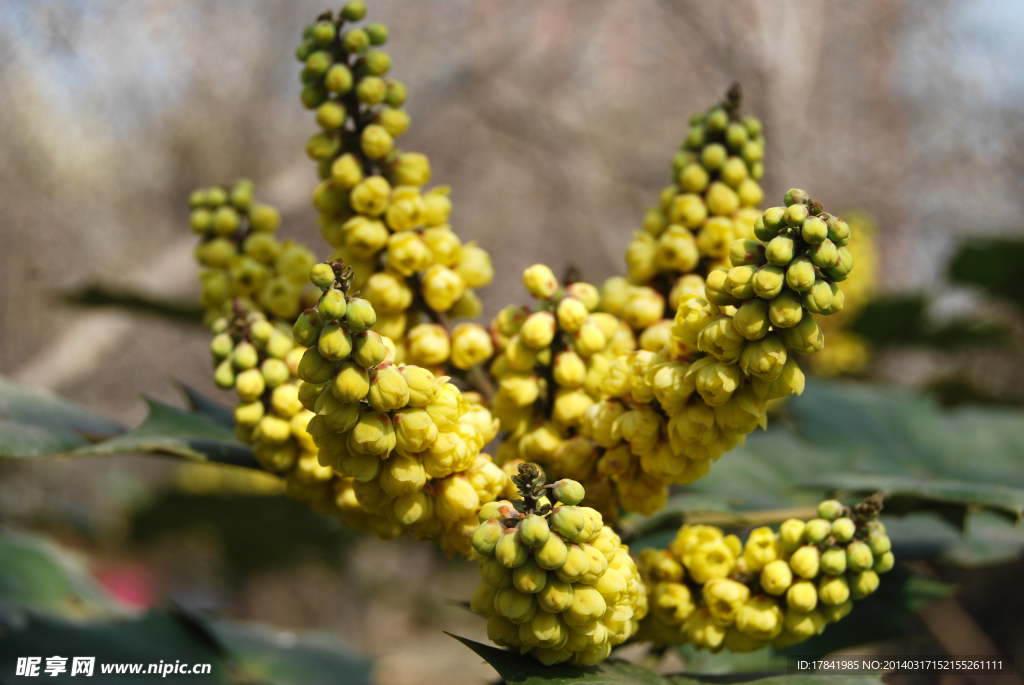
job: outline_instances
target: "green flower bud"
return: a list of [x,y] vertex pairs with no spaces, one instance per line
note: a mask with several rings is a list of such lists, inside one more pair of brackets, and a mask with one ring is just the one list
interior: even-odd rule
[[295,53],[296,59],[304,63],[308,57],[316,48],[316,43],[310,39],[308,40],[303,40],[297,48]]
[[235,421],[239,426],[248,427],[254,427],[265,414],[265,407],[261,401],[251,401],[253,402],[242,403],[236,406],[234,412]]
[[383,76],[391,69],[391,60],[388,54],[382,51],[376,50],[371,50],[364,56],[364,62],[367,73],[373,76]]
[[685,147],[694,150],[701,148],[703,146],[705,139],[705,130],[703,126],[691,126],[683,143]]
[[214,209],[226,203],[228,198],[225,189],[218,187],[212,187],[206,191],[206,203],[209,208]]
[[522,593],[513,587],[509,587],[499,591],[495,599],[495,608],[498,614],[506,618],[514,624],[523,624],[532,619],[537,610],[537,605],[533,594]]
[[555,509],[550,518],[550,528],[565,538],[574,538],[582,531],[585,525],[585,520],[581,512],[574,506],[562,506]]
[[769,243],[765,251],[765,256],[768,263],[778,266],[786,266],[791,262],[794,256],[794,241],[788,237],[782,236],[775,236]]
[[705,124],[708,130],[714,132],[724,131],[729,123],[729,118],[727,113],[721,108],[716,108],[708,113],[705,120]]
[[354,332],[362,332],[368,330],[374,326],[377,319],[376,314],[371,304],[366,300],[359,298],[354,298],[348,304],[345,314],[345,319],[350,329]]
[[870,569],[857,573],[851,574],[849,580],[850,596],[855,600],[859,600],[873,593],[878,588],[880,580],[876,572]]
[[490,615],[495,614],[494,602],[498,589],[486,583],[483,582],[479,584],[471,598],[470,603],[470,610],[476,613]]
[[843,574],[846,570],[847,563],[845,550],[839,547],[831,547],[821,555],[820,569],[822,573],[832,576],[837,576]]
[[334,363],[325,359],[318,351],[316,347],[310,347],[304,353],[298,365],[297,374],[298,378],[308,383],[318,384],[327,382],[331,377],[334,371],[335,367]]
[[786,328],[794,326],[802,320],[803,310],[798,294],[789,289],[785,289],[769,302],[769,317],[773,325],[778,328]]
[[807,254],[814,265],[822,269],[829,268],[836,265],[839,258],[838,250],[832,241],[826,238],[824,241],[808,249]]
[[813,544],[820,544],[831,534],[831,522],[824,519],[819,518],[808,521],[805,530],[804,536],[806,541]]
[[756,117],[751,115],[747,115],[742,118],[742,121],[750,137],[756,137],[761,135],[763,131],[763,126],[761,121]]
[[749,176],[748,168],[745,162],[738,157],[733,156],[728,158],[721,170],[720,174],[723,181],[730,186],[734,188],[739,188],[740,184],[747,180]]
[[280,224],[281,219],[280,214],[277,209],[269,205],[261,204],[256,204],[249,210],[249,226],[252,231],[263,232],[267,233],[276,231]]
[[784,197],[784,202],[787,208],[794,205],[806,203],[809,197],[806,191],[794,188],[787,191]]
[[387,92],[385,100],[388,105],[395,108],[400,107],[407,100],[407,92],[403,83],[390,78],[387,82]]
[[347,94],[351,89],[353,85],[353,77],[351,71],[347,65],[341,64],[335,64],[327,71],[324,82],[326,89],[332,93],[339,95]]
[[573,585],[560,580],[554,574],[548,574],[544,588],[535,596],[540,608],[550,613],[560,613],[572,605],[574,597]]
[[[763,166],[762,162],[764,154],[764,148],[763,144],[757,141],[748,141],[743,147],[740,154],[744,161],[751,166],[751,175],[754,176],[753,171],[753,167],[755,164]],[[761,176],[756,176],[754,180],[758,180]]]
[[[757,235],[760,240],[769,240],[775,237],[779,232],[785,228],[785,219],[786,207],[773,207],[764,211],[761,216],[762,226],[766,236]],[[756,232],[756,222],[755,224],[755,234]]]
[[316,51],[309,55],[305,62],[304,74],[310,78],[319,78],[324,76],[334,61],[332,55],[326,51]]
[[[585,576],[590,570],[590,558],[577,543],[568,545],[566,562],[559,568],[555,569],[555,574],[557,578],[565,582],[571,583],[575,583]],[[577,595],[579,594],[579,589],[573,588]]]
[[838,259],[836,265],[825,270],[826,274],[835,281],[842,281],[847,278],[853,267],[853,257],[846,247],[838,247]]
[[343,402],[357,402],[366,397],[369,391],[369,376],[366,369],[352,361],[345,361],[340,365],[338,374],[334,378],[331,391],[336,398]]
[[816,216],[809,216],[801,223],[801,235],[804,241],[813,245],[819,244],[827,239],[828,231],[825,221]]
[[820,603],[829,606],[837,606],[847,601],[850,596],[850,590],[849,585],[845,576],[826,576],[821,577],[818,584],[818,596]]
[[781,267],[771,264],[760,266],[754,277],[753,285],[755,294],[759,297],[771,300],[779,295],[782,291],[785,284],[785,272]]
[[547,542],[534,551],[535,559],[540,567],[549,570],[554,570],[560,568],[566,563],[568,556],[568,548],[562,537],[556,534],[551,534]]
[[890,550],[875,558],[872,570],[877,573],[886,573],[893,568],[895,559],[893,554]]
[[226,359],[217,365],[214,375],[214,381],[217,386],[223,389],[229,389],[234,387],[235,381],[235,372],[231,360]]
[[310,346],[314,344],[318,341],[321,329],[324,327],[325,323],[319,312],[314,309],[306,309],[297,319],[292,329],[294,341],[303,346]]
[[832,299],[829,307],[821,312],[824,315],[830,315],[842,311],[844,307],[845,297],[839,286],[835,283],[831,283],[829,284],[832,294]]
[[333,267],[327,263],[320,263],[311,268],[310,275],[310,280],[313,285],[323,290],[327,290],[333,286],[335,279],[335,273]]
[[492,586],[501,589],[513,586],[512,575],[512,571],[501,565],[499,561],[492,555],[488,555],[478,560],[478,567],[483,581]]
[[758,298],[754,298],[740,306],[733,318],[733,328],[741,335],[748,340],[758,340],[765,337],[768,332],[770,323],[768,312],[769,305],[768,301]]
[[353,336],[353,341],[354,349],[353,360],[365,368],[370,368],[382,363],[387,353],[387,350],[380,335],[374,331],[364,331]]
[[847,559],[847,565],[850,570],[855,572],[867,570],[871,568],[874,562],[874,558],[869,546],[863,542],[855,541],[849,544],[846,549]]
[[234,343],[230,335],[226,333],[220,333],[212,338],[210,349],[214,357],[218,359],[223,359],[230,355],[234,347]]
[[[318,125],[323,129],[327,131],[331,131],[339,129],[344,126],[346,119],[346,111],[344,105],[337,102],[329,101],[319,106],[316,111],[316,120]],[[316,157],[313,159],[327,159],[327,156],[323,157]]]
[[369,46],[369,38],[365,31],[361,29],[354,29],[347,32],[344,36],[342,42],[343,49],[349,54],[357,54],[365,51]]
[[314,160],[333,160],[339,151],[341,143],[340,138],[336,135],[321,132],[311,137],[308,141],[306,147],[307,155]]
[[851,233],[848,225],[845,221],[838,217],[833,216],[828,219],[826,223],[828,231],[828,239],[837,246],[841,247],[847,245],[851,237]]
[[234,365],[236,369],[243,370],[250,369],[256,367],[259,361],[258,351],[251,343],[244,341],[234,347],[231,357]]
[[250,325],[249,334],[251,339],[258,345],[265,345],[268,341],[275,330],[273,325],[264,319],[255,321]]
[[336,28],[333,22],[327,21],[320,21],[312,28],[312,39],[317,45],[325,46],[333,42],[337,35]]
[[343,433],[349,431],[357,424],[361,414],[361,404],[357,402],[349,403],[344,403],[339,400],[330,392],[322,392],[314,408],[317,414],[323,416],[325,422],[329,428],[339,433]]
[[534,559],[528,559],[525,563],[513,569],[513,584],[515,588],[521,592],[529,594],[536,594],[541,592],[547,584],[547,572],[543,569],[539,567]]
[[240,226],[240,218],[238,213],[233,207],[227,206],[221,206],[214,212],[212,221],[213,229],[218,235],[230,236],[237,232]]
[[678,175],[679,183],[684,190],[690,193],[700,193],[706,188],[710,180],[709,174],[702,165],[694,163],[689,163],[684,165]]
[[787,348],[798,354],[809,355],[823,348],[824,344],[824,337],[816,321],[810,316],[803,317],[795,326],[778,330],[780,338]]
[[847,517],[841,517],[832,522],[832,535],[837,542],[844,543],[852,540],[856,532],[856,525],[853,520]]
[[252,181],[245,179],[240,179],[233,187],[230,194],[230,201],[233,206],[242,211],[246,210],[251,206],[254,189]]
[[782,545],[788,550],[794,550],[801,546],[806,525],[803,521],[796,519],[788,519],[780,525],[779,534],[779,539]]
[[703,148],[701,152],[701,164],[709,171],[715,171],[721,168],[726,162],[728,155],[726,148],[722,145],[717,143],[713,143]]
[[800,227],[808,217],[809,213],[806,205],[800,204],[795,204],[787,207],[783,218],[786,225],[790,227]]
[[255,369],[248,369],[238,374],[235,380],[235,389],[240,398],[244,401],[248,402],[257,400],[262,394],[266,387],[265,381],[259,370]]
[[346,21],[353,22],[361,21],[366,16],[367,10],[367,4],[361,0],[352,0],[343,6],[341,12],[342,16]]
[[834,521],[843,515],[844,507],[840,501],[833,499],[822,501],[818,506],[818,517],[830,521]]
[[290,371],[286,363],[280,359],[268,358],[261,365],[260,370],[267,387],[271,388],[275,388],[288,381],[290,377]]
[[490,519],[477,527],[471,538],[471,543],[475,551],[482,556],[493,556],[496,544],[502,535],[504,529],[500,522],[496,519]]
[[753,283],[754,277],[758,269],[754,266],[744,265],[742,266],[734,266],[727,274],[725,289],[727,293],[738,300],[746,300],[754,297],[755,293]]
[[541,516],[534,514],[530,514],[519,524],[520,534],[520,538],[523,543],[531,547],[541,547],[546,544],[550,536],[550,528],[547,519]]
[[374,106],[383,102],[386,94],[386,85],[383,80],[375,76],[368,76],[359,80],[356,89],[357,96],[360,102],[369,106]]
[[584,488],[579,482],[569,479],[563,479],[555,482],[552,491],[555,501],[565,505],[573,506],[578,504],[583,501],[585,494]]
[[738,122],[731,122],[726,129],[726,143],[732,149],[740,149],[749,140],[749,135],[746,126]]
[[367,25],[365,29],[370,40],[371,45],[378,46],[386,43],[388,36],[388,29],[383,23],[373,23],[368,25]]
[[321,105],[327,98],[327,91],[321,86],[317,84],[309,84],[302,89],[301,96],[301,100],[304,106],[308,109],[315,109]]
[[766,262],[765,246],[757,241],[746,239],[739,239],[732,242],[730,249],[730,258],[731,264],[735,267],[747,265],[759,266]]
[[517,568],[525,564],[528,558],[529,548],[521,542],[518,529],[506,529],[496,544],[494,549],[495,557],[502,566],[511,569]]
[[209,232],[213,227],[213,216],[208,209],[200,207],[192,211],[190,215],[190,225],[194,233],[201,234]]
[[876,557],[880,557],[891,550],[891,540],[886,534],[880,531],[877,531],[870,534],[868,538],[867,543],[872,553]]
[[352,339],[347,329],[336,322],[332,322],[326,325],[321,331],[316,347],[323,358],[331,361],[340,361],[346,359],[352,351],[353,347]]
[[827,312],[832,305],[833,297],[831,284],[825,281],[818,279],[811,288],[802,294],[801,301],[804,308],[813,314],[823,314]]
[[816,273],[814,266],[808,258],[803,255],[794,259],[788,266],[786,272],[786,281],[788,286],[793,290],[799,293],[805,292],[811,289],[815,283]]

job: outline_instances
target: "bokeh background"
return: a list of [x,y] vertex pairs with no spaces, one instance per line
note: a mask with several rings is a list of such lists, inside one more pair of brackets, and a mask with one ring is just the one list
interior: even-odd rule
[[[876,220],[877,290],[880,301],[917,298],[926,328],[961,321],[1000,328],[1003,344],[995,346],[878,345],[860,377],[909,388],[941,391],[944,402],[1019,405],[1024,398],[1021,319],[1013,307],[948,279],[948,263],[966,238],[1024,238],[1024,5],[1010,0],[735,1],[616,0],[562,2],[475,0],[372,0],[369,19],[389,25],[393,75],[407,84],[412,127],[401,146],[430,155],[434,182],[453,186],[453,229],[492,252],[496,281],[482,292],[487,318],[507,303],[527,301],[518,278],[524,266],[543,260],[559,273],[574,265],[592,283],[623,272],[624,246],[670,176],[670,162],[693,113],[716,101],[733,80],[743,85],[745,110],[764,119],[766,135],[766,205],[777,204],[787,187],[802,186],[827,207],[867,210]],[[303,26],[327,7],[318,1],[154,0],[146,3],[0,1],[0,375],[55,391],[130,426],[146,414],[140,394],[181,405],[176,380],[217,397],[210,375],[207,332],[193,324],[118,308],[90,306],[113,292],[189,306],[198,293],[186,196],[192,188],[246,176],[255,181],[257,197],[283,208],[283,236],[300,239],[326,257],[309,199],[317,177],[303,147],[316,125],[299,103],[299,66],[292,56]],[[494,673],[440,629],[482,639],[484,623],[448,602],[469,598],[476,571],[413,542],[385,543],[349,533],[271,494],[273,483],[210,473],[162,459],[123,458],[0,465],[0,522],[46,532],[88,553],[98,578],[124,598],[143,605],[164,601],[289,628],[332,630],[360,650],[382,655],[375,670],[379,683],[481,682]],[[1024,630],[1016,627],[1007,643],[1024,650]]]

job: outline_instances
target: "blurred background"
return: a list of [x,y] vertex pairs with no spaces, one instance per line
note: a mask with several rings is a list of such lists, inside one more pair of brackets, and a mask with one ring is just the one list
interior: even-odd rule
[[[930,394],[941,407],[999,406],[1015,413],[1024,399],[1020,260],[1022,249],[990,239],[1024,240],[1024,69],[1024,5],[1010,0],[735,1],[605,0],[598,2],[372,1],[368,19],[388,24],[394,76],[407,84],[412,127],[401,147],[430,155],[434,182],[453,186],[453,229],[491,251],[497,279],[482,294],[487,319],[507,303],[527,301],[519,281],[523,267],[544,260],[559,273],[574,265],[592,283],[622,272],[625,245],[670,177],[670,163],[692,115],[718,100],[733,80],[743,84],[745,110],[762,118],[766,134],[766,206],[777,204],[788,187],[804,187],[828,209],[850,210],[872,238],[874,298],[845,323],[849,354],[816,369]],[[217,398],[209,367],[208,334],[194,322],[197,276],[186,201],[190,189],[246,176],[255,180],[257,197],[283,209],[283,233],[327,255],[309,198],[317,176],[303,149],[316,124],[299,102],[299,65],[292,56],[303,26],[327,7],[305,1],[156,0],[145,3],[0,1],[0,375],[55,391],[119,422],[134,426],[147,412],[140,394],[181,406],[177,380]],[[494,672],[440,629],[483,640],[483,622],[450,602],[469,599],[477,570],[411,541],[385,544],[350,532],[277,495],[272,480],[153,458],[116,458],[0,463],[0,523],[47,533],[88,555],[93,575],[119,598],[141,606],[170,600],[183,607],[290,628],[332,630],[361,652],[379,655],[373,675],[381,683],[481,683]],[[968,608],[998,648],[1024,661],[1024,626],[986,613],[995,600],[978,590]],[[1010,554],[971,563],[970,587],[1019,573],[1019,530],[1005,525],[997,532]],[[1015,423],[1009,464],[1024,473],[1023,437]],[[999,616],[1024,606],[1019,586]],[[145,302],[161,304],[164,316],[146,311]]]

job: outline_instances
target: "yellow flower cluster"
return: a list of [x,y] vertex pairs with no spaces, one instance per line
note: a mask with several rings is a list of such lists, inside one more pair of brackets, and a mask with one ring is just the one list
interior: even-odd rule
[[477,524],[476,515],[481,505],[496,499],[508,490],[508,476],[480,449],[496,435],[499,426],[475,394],[463,394],[444,376],[437,377],[427,368],[396,363],[394,342],[372,330],[377,318],[373,307],[367,300],[345,294],[352,288],[353,272],[339,262],[316,264],[309,277],[323,292],[317,307],[306,310],[296,321],[292,333],[298,343],[309,345],[297,367],[300,402],[312,413],[306,428],[316,446],[319,465],[339,477],[334,500],[346,521],[356,526],[369,528],[386,540],[408,532],[421,539],[440,539],[446,553],[470,554],[469,536]]
[[647,612],[647,593],[635,563],[617,535],[594,509],[578,505],[586,493],[577,481],[563,480],[543,487],[544,477],[533,465],[523,464],[514,480],[520,488],[520,499],[489,503],[480,510],[480,524],[471,537],[482,580],[471,600],[471,610],[488,615],[487,636],[499,645],[515,649],[547,665],[565,662],[589,667],[606,660],[612,648],[633,636]]
[[756,117],[739,115],[740,97],[738,87],[734,86],[723,101],[691,119],[689,132],[672,164],[674,184],[662,190],[659,206],[647,209],[642,230],[638,232],[627,248],[626,257],[629,277],[634,285],[644,285],[657,281],[671,284],[681,275],[701,270],[708,271],[727,264],[731,244],[738,238],[752,238],[753,223],[760,212],[756,209],[763,199],[763,192],[758,182],[763,176],[764,140],[761,123]]
[[794,519],[786,520],[777,532],[766,526],[752,530],[745,544],[736,537],[709,525],[683,525],[668,550],[644,549],[640,556],[640,566],[648,582],[650,612],[637,637],[661,644],[691,644],[700,649],[746,652],[772,645],[779,649],[807,640],[849,613],[854,601],[872,594],[879,586],[879,574],[892,570],[894,559],[884,525],[877,519],[882,499],[876,496],[850,509],[833,499],[819,504],[819,518],[806,522]]
[[318,163],[321,182],[312,194],[323,237],[336,249],[330,259],[346,262],[353,270],[353,284],[379,313],[374,330],[396,342],[396,359],[434,368],[450,358],[458,368],[468,368],[479,361],[482,330],[471,327],[454,330],[450,336],[445,328],[419,329],[417,315],[410,316],[410,310],[437,318],[437,314],[470,318],[480,315],[481,303],[473,289],[489,284],[494,276],[488,253],[473,242],[464,244],[448,223],[452,207],[447,186],[423,191],[432,174],[427,156],[397,149],[394,140],[406,132],[411,122],[402,105],[407,97],[405,87],[396,80],[385,78],[392,64],[387,54],[375,48],[387,40],[387,29],[381,23],[359,28],[349,26],[365,16],[365,3],[349,2],[335,19],[330,13],[323,14],[317,24],[307,27],[296,56],[302,61],[303,104],[316,111],[316,120],[321,129],[307,144],[307,154]]
[[861,372],[868,362],[869,350],[867,341],[848,328],[870,299],[876,283],[877,254],[875,240],[877,228],[874,218],[862,211],[847,212],[845,218],[851,229],[851,239],[847,247],[858,268],[843,282],[844,306],[842,311],[819,322],[823,332],[829,338],[829,345],[811,358],[811,367],[815,373],[824,376],[833,376]]
[[203,269],[200,274],[201,288],[200,304],[207,310],[207,324],[219,318],[233,316],[233,301],[239,301],[247,310],[264,312],[274,319],[291,321],[315,293],[306,286],[308,273],[316,258],[309,249],[293,241],[280,241],[275,237],[281,218],[278,210],[269,205],[255,202],[253,198],[253,184],[247,180],[240,180],[229,189],[218,187],[195,190],[190,197],[192,230],[202,237],[194,255]]
[[618,512],[610,479],[597,473],[598,445],[583,433],[585,417],[594,405],[608,396],[603,386],[617,356],[634,350],[637,342],[629,325],[610,313],[596,311],[601,301],[597,287],[580,281],[563,287],[548,267],[538,264],[527,268],[522,276],[527,289],[537,302],[536,311],[514,306],[503,309],[489,326],[498,353],[489,368],[498,388],[492,402],[492,412],[500,420],[504,438],[496,453],[496,462],[505,465],[523,461],[542,464],[549,473],[582,481],[589,494],[588,504],[601,512],[607,522],[614,523]]
[[311,503],[317,510],[327,514],[339,514],[334,504],[334,487],[337,483],[330,469],[319,465],[316,446],[307,429],[313,413],[302,404],[301,381],[296,377],[307,349],[293,341],[292,332],[283,322],[271,323],[263,312],[257,310],[247,311],[242,303],[236,302],[234,316],[214,320],[211,350],[215,366],[214,381],[220,388],[235,390],[238,398],[234,413],[236,435],[240,441],[252,447],[254,455],[264,469],[285,478],[286,493],[293,498]]

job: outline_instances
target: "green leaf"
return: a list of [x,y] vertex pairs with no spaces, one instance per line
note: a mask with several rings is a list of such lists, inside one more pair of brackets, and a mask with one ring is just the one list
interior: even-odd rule
[[207,417],[219,424],[233,430],[235,425],[234,416],[231,408],[199,392],[193,388],[183,383],[177,383],[187,400],[191,409],[197,413]]
[[239,665],[243,682],[263,682],[278,685],[369,685],[373,661],[357,653],[335,636],[324,633],[299,633],[277,630],[266,626],[219,619],[200,619],[205,621],[207,627]]
[[1004,326],[989,322],[964,319],[951,322],[941,326],[932,325],[927,316],[928,301],[922,296],[914,296],[881,298],[870,301],[853,322],[850,330],[878,346],[893,345],[912,345],[943,349],[951,349],[975,346],[996,346],[1005,344],[1010,339],[1010,331]]
[[719,675],[683,674],[663,676],[635,664],[612,659],[596,666],[584,668],[564,665],[546,666],[532,659],[513,652],[452,635],[457,640],[468,647],[493,667],[508,685],[566,685],[572,683],[584,683],[594,685],[695,685],[699,683],[756,683],[760,685],[881,685],[880,677],[873,675],[795,675],[754,673]]
[[[0,643],[0,673],[14,673],[17,658],[32,655],[68,657],[66,672],[56,677],[46,676],[46,682],[74,684],[82,679],[81,675],[70,677],[72,656],[91,656],[96,658],[94,674],[85,681],[97,685],[141,685],[154,682],[181,684],[226,684],[231,682],[227,664],[220,648],[174,614],[161,611],[152,611],[139,618],[81,622],[30,613],[23,625],[7,633]],[[211,674],[169,674],[163,677],[147,673],[149,664],[172,663],[179,661],[188,664],[211,664]],[[135,675],[102,673],[102,664],[142,664],[142,673]]]
[[261,468],[248,447],[237,441],[232,430],[204,415],[176,408],[148,398],[149,414],[142,424],[125,434],[97,445],[77,449],[72,454],[76,456],[122,454],[159,454],[238,465],[253,468]]
[[81,290],[63,295],[63,301],[68,304],[84,308],[116,308],[135,313],[155,316],[175,322],[201,326],[204,312],[200,306],[192,302],[183,302],[164,299],[125,290],[117,290],[101,285],[90,285]]
[[963,513],[968,508],[992,510],[1016,521],[1024,512],[1024,489],[999,485],[947,480],[934,480],[886,474],[832,473],[804,481],[801,485],[812,488],[846,492],[854,495],[863,495],[880,491],[886,493],[886,510],[892,513],[926,510],[945,512],[951,507]]
[[1001,240],[975,240],[964,243],[950,262],[949,273],[954,282],[978,286],[994,295],[1006,298],[1019,307],[1024,309],[1024,271],[1020,268],[1024,260],[1024,241],[1003,239]]
[[30,458],[57,454],[87,445],[91,440],[106,438],[122,432],[124,427],[111,420],[91,412],[51,392],[19,384],[0,376],[0,457]]
[[91,577],[78,559],[42,537],[22,534],[0,527],[0,602],[8,607],[7,620],[0,616],[0,622],[9,625],[23,621],[22,612],[9,609],[23,607],[39,612],[70,618],[119,615],[123,612]]

